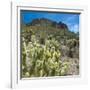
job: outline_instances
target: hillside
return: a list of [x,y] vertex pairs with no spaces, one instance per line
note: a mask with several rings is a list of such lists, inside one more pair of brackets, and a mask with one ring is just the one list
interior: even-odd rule
[[[61,22],[56,22],[45,18],[41,18],[39,19],[35,19],[31,22],[27,24],[21,24],[21,38],[22,36],[21,40],[22,42],[20,43],[24,44],[22,43],[26,43],[26,45],[27,47],[29,43],[36,43],[41,45],[42,46],[48,45],[46,43],[46,42],[48,39],[50,43],[51,41],[50,45],[52,45],[53,42],[54,47],[57,49],[55,49],[58,53],[57,48],[61,54],[61,56],[59,57],[62,62],[69,62],[69,70],[66,70],[68,71],[64,74],[67,75],[78,75],[79,73],[79,36],[78,32],[77,34],[73,32],[72,32],[69,30],[67,25],[60,21]],[[28,66],[25,63],[25,59],[24,61],[22,61],[24,65]],[[26,76],[24,75],[25,73],[23,75],[24,78]],[[54,42],[56,42],[56,46],[55,44]],[[48,47],[51,48],[51,46]],[[23,40],[24,37],[24,42]],[[23,73],[24,71],[25,71],[24,69]]]

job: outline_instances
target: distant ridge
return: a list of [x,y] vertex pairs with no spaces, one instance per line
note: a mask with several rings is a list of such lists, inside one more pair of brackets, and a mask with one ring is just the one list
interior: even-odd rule
[[66,29],[68,30],[68,26],[64,23],[60,21],[61,22],[57,22],[46,18],[41,18],[37,19],[31,20],[33,21],[25,25],[28,26],[51,26],[55,28]]

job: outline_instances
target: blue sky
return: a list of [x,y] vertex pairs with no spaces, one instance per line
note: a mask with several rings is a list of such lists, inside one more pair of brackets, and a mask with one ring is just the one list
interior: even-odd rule
[[30,23],[33,19],[42,18],[46,18],[57,22],[61,22],[60,21],[68,25],[69,30],[76,33],[79,32],[79,16],[80,14],[73,13],[75,14],[71,13],[59,13],[51,12],[53,13],[45,12],[41,12],[37,11],[39,12],[33,11],[21,11],[22,21],[24,24]]

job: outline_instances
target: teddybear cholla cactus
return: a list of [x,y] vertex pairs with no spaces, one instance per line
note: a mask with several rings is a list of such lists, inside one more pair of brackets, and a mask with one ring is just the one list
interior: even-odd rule
[[45,44],[40,44],[39,40],[36,39],[35,35],[33,35],[31,36],[31,40],[26,46],[25,41],[23,37],[22,55],[22,77],[39,77],[54,76],[62,76],[67,74],[67,71],[69,67],[68,66],[68,62],[62,62],[60,59],[61,54],[60,51],[60,45],[57,40],[53,39],[55,38],[49,39],[45,39]]

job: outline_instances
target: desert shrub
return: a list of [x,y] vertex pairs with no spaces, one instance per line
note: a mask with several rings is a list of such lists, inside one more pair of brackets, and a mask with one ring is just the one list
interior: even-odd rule
[[71,39],[67,40],[66,44],[67,42],[67,47],[69,48],[68,55],[69,57],[74,58],[79,58],[79,48],[78,50],[79,46],[79,40],[75,39]]

